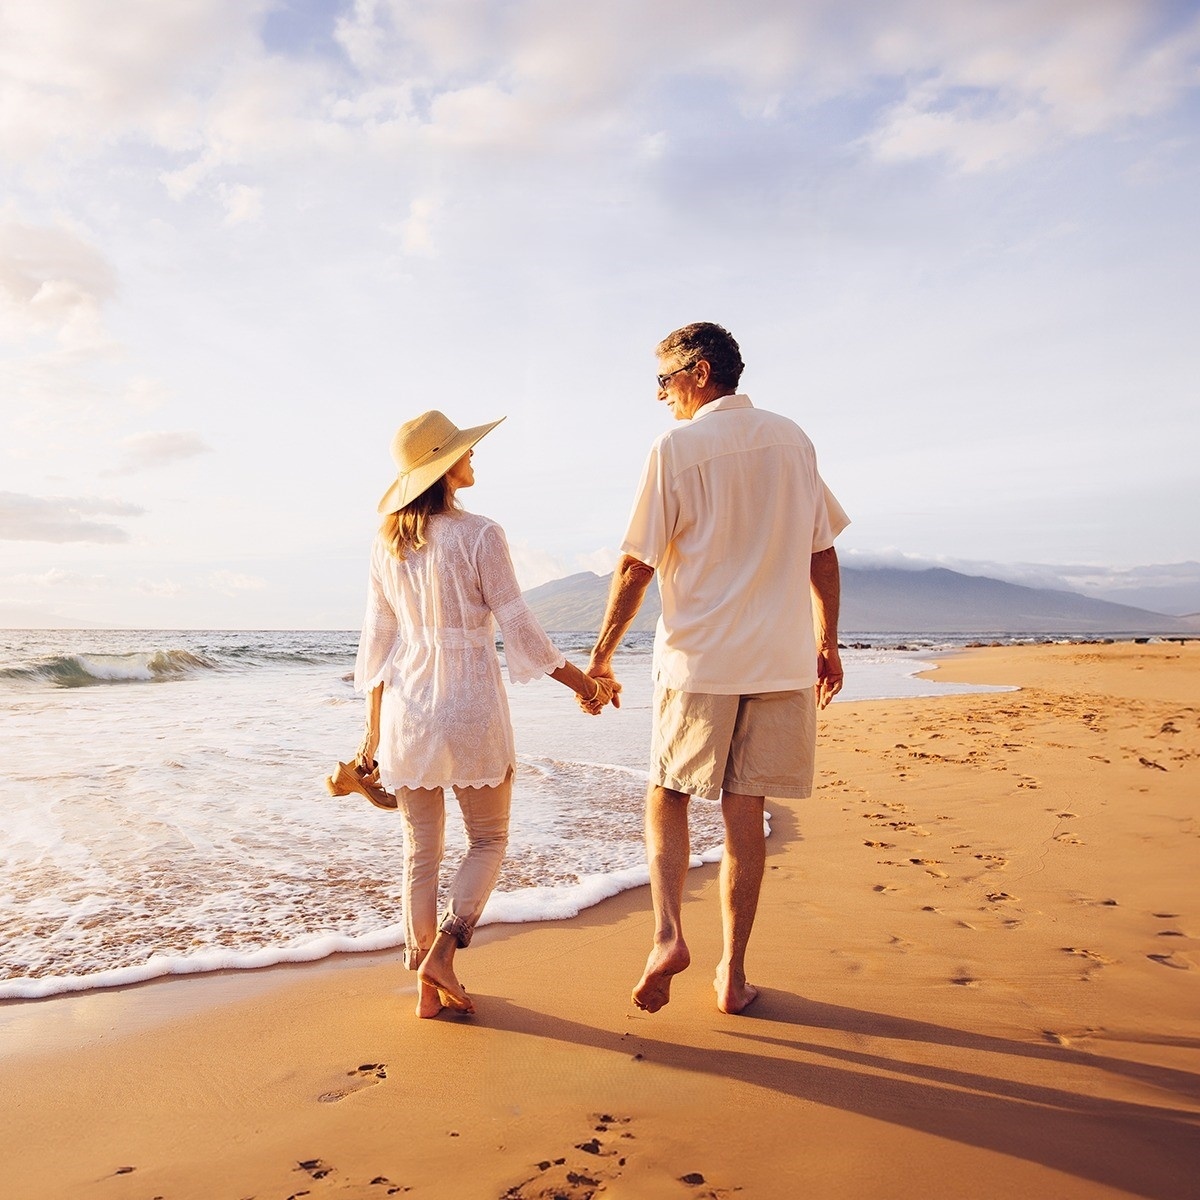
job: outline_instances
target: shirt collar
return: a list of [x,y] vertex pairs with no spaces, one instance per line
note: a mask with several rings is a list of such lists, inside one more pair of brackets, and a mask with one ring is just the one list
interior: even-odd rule
[[734,394],[719,397],[701,406],[693,415],[692,420],[695,421],[712,412],[739,409],[753,408],[748,394]]

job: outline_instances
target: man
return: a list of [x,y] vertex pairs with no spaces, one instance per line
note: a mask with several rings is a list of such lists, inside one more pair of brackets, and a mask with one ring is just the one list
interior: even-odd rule
[[677,330],[658,345],[658,397],[682,424],[657,438],[647,460],[588,674],[612,678],[611,657],[635,616],[656,569],[663,601],[654,654],[655,701],[645,832],[656,926],[653,945],[632,1000],[651,1013],[668,1004],[671,979],[691,962],[681,926],[682,895],[690,856],[687,808],[691,794],[721,801],[726,833],[720,879],[725,949],[714,980],[719,1010],[738,1014],[754,1001],[758,990],[746,981],[744,959],[758,901],[765,861],[764,796],[800,799],[811,795],[817,703],[823,708],[843,685],[837,638],[840,580],[834,540],[849,520],[818,475],[812,443],[789,419],[754,408],[747,396],[735,394],[744,367],[736,340],[719,325],[698,322]]

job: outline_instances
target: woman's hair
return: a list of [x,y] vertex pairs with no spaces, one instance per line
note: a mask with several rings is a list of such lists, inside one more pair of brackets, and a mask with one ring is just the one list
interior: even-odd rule
[[444,475],[400,510],[385,516],[380,528],[381,534],[390,552],[399,560],[404,560],[409,551],[420,549],[426,542],[425,532],[429,517],[458,508],[451,489]]

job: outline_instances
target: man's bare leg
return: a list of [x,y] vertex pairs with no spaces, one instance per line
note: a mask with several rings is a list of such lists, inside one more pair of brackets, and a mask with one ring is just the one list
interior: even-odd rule
[[745,954],[756,912],[765,865],[764,798],[725,792],[721,798],[726,833],[720,880],[724,942],[724,952],[714,980],[718,1008],[725,1013],[738,1014],[748,1007],[758,995],[757,989],[745,981]]
[[689,795],[651,784],[646,799],[645,836],[655,920],[654,942],[642,977],[632,994],[633,1004],[649,1012],[656,1012],[668,1003],[672,977],[688,967],[690,956],[681,928],[681,913],[683,890],[690,858],[688,822]]

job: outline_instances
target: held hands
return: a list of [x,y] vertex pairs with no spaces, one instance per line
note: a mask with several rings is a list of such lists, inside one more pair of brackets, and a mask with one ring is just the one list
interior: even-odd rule
[[622,686],[607,672],[601,674],[598,669],[593,668],[596,673],[587,675],[587,679],[593,686],[594,694],[577,696],[577,702],[583,711],[595,717],[610,701],[614,707],[620,708],[619,694]]

